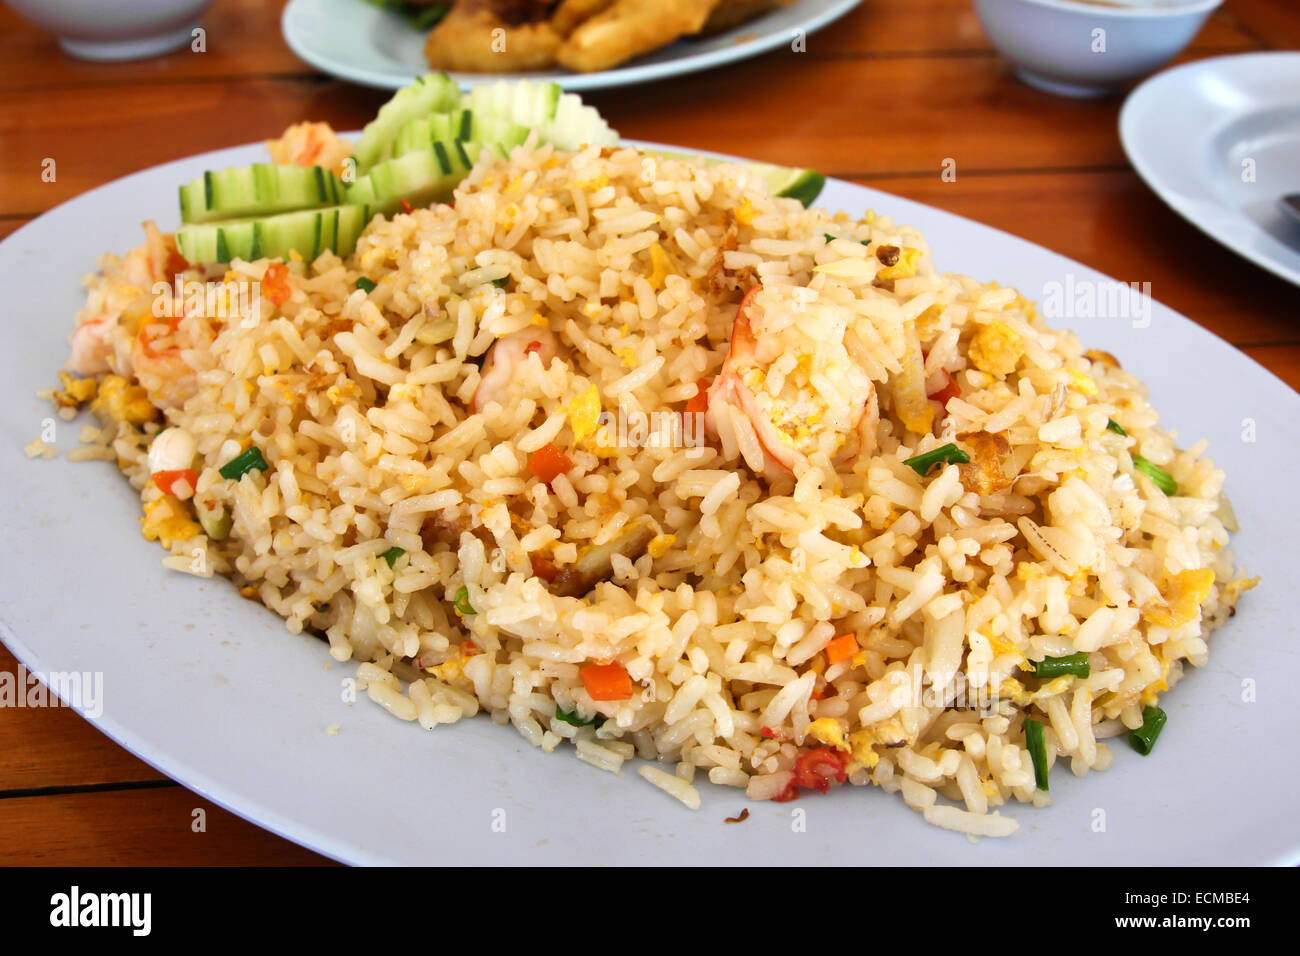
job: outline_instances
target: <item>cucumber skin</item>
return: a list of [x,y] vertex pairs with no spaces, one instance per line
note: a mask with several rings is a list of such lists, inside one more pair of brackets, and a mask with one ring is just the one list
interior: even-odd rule
[[282,166],[268,163],[258,163],[250,166],[208,171],[180,187],[179,201],[182,221],[186,223],[213,222],[337,205],[341,202],[343,182],[334,173],[321,167]]
[[458,84],[445,73],[432,73],[419,78],[413,83],[397,91],[389,101],[381,106],[374,120],[366,126],[354,147],[358,173],[363,174],[385,158],[386,152],[390,152],[395,138],[401,127],[414,118],[451,109],[459,105],[460,95]]
[[811,206],[824,188],[826,180],[824,174],[811,170],[805,170],[805,175],[798,180],[791,186],[781,191],[779,196],[798,199],[806,208]]
[[176,232],[176,240],[181,254],[192,263],[224,263],[236,258],[252,261],[265,257],[285,258],[295,251],[310,261],[331,248],[341,257],[350,254],[371,216],[371,210],[363,205],[344,205],[315,210],[302,210],[262,218],[184,225]]

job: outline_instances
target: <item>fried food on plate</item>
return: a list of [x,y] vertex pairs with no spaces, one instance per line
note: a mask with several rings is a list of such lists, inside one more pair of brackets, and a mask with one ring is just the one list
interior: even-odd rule
[[721,0],[714,8],[701,31],[704,36],[724,32],[778,8],[790,5],[798,0]]
[[425,56],[431,66],[437,69],[471,72],[513,72],[548,69],[555,65],[557,51],[563,39],[546,16],[551,5],[533,0],[463,0],[454,6],[444,19],[430,31],[426,39]]
[[700,32],[719,0],[617,0],[610,7],[583,23],[567,39],[558,51],[557,59],[561,65],[579,72],[593,72],[613,67],[627,60],[666,45],[682,36]]

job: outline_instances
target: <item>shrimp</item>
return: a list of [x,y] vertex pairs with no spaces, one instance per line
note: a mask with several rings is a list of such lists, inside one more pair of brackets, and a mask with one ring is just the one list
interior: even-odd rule
[[336,134],[327,122],[302,122],[288,127],[279,139],[266,141],[273,163],[278,165],[321,166],[341,174],[344,170],[345,161],[352,155],[352,146]]
[[93,312],[72,332],[66,369],[84,376],[113,372],[129,375],[132,368],[129,339],[136,331],[134,323],[139,315],[150,311],[153,286],[160,282],[170,283],[177,273],[184,273],[190,266],[180,255],[172,235],[162,233],[151,220],[142,224],[146,235],[145,242],[130,251],[114,266],[106,266],[103,280],[93,300]]
[[[795,290],[756,286],[747,293],[738,308],[727,357],[707,396],[706,422],[711,433],[721,440],[725,456],[738,454],[750,468],[770,481],[800,473],[817,456],[837,466],[874,453],[879,412],[875,387],[843,346],[845,324],[836,307],[813,305]],[[808,328],[800,325],[805,316],[812,321]],[[755,330],[756,319],[760,322],[761,337]]]
[[480,412],[492,401],[505,406],[511,399],[510,383],[517,377],[521,366],[532,353],[537,355],[543,367],[547,366],[557,353],[556,339],[549,329],[535,326],[530,326],[498,339],[489,350],[484,364],[480,381],[472,400],[472,407],[475,412]]

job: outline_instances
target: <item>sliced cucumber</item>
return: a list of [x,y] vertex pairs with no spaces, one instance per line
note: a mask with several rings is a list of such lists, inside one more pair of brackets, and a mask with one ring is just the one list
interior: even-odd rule
[[481,144],[452,140],[434,142],[431,148],[411,152],[373,167],[369,173],[348,186],[345,193],[348,203],[365,204],[374,213],[390,215],[400,209],[403,199],[413,208],[448,199],[455,187],[469,171],[483,148]]
[[457,140],[500,145],[506,152],[523,143],[529,132],[528,128],[501,117],[483,115],[467,109],[416,118],[403,126],[394,140],[393,157],[399,157],[411,152],[430,149],[435,142]]
[[726,160],[684,152],[653,149],[643,149],[645,153],[663,158],[694,161],[714,165],[724,163],[746,167],[762,178],[774,196],[798,199],[805,207],[811,206],[826,184],[824,175],[814,170],[788,167],[749,161]]
[[391,99],[380,108],[374,120],[365,127],[353,150],[359,173],[365,173],[373,166],[390,156],[394,139],[402,126],[414,119],[433,113],[444,112],[456,108],[460,102],[459,87],[446,73],[433,73],[420,78],[413,83],[397,91]]
[[342,200],[343,185],[339,177],[330,171],[318,166],[307,167],[258,163],[253,165],[205,172],[180,188],[180,210],[183,223],[197,223],[336,205]]
[[539,134],[543,141],[551,143],[562,150],[575,150],[589,144],[612,146],[618,142],[618,135],[593,107],[585,105],[576,94],[566,93],[560,99],[553,119],[539,128]]
[[594,108],[584,105],[576,94],[566,93],[555,83],[517,80],[476,85],[464,98],[464,104],[478,116],[503,118],[537,132],[540,140],[565,150],[574,150],[586,144],[613,145],[618,141],[618,134],[608,125]]
[[539,129],[550,123],[555,117],[560,102],[564,94],[558,83],[523,80],[507,81],[501,80],[491,84],[476,84],[463,98],[463,105],[481,115],[505,118],[526,127]]
[[175,234],[180,254],[193,263],[228,262],[236,258],[253,261],[264,257],[285,258],[293,251],[310,260],[329,249],[343,256],[350,254],[370,217],[370,211],[363,205],[342,205],[324,209],[302,210],[264,217],[257,217],[184,225]]

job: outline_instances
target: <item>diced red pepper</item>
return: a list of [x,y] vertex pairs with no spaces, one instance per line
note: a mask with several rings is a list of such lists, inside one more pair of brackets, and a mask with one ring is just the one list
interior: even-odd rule
[[406,198],[400,198],[399,203],[404,213],[409,214],[413,212],[413,208]]
[[944,383],[942,387],[933,393],[929,393],[927,397],[932,400],[937,401],[946,408],[948,401],[961,395],[960,387],[946,370],[940,369],[939,373]]
[[766,739],[779,739],[779,732],[768,726],[765,725],[761,727],[760,736]]
[[828,662],[832,665],[850,658],[858,651],[859,647],[856,637],[850,633],[837,636],[828,643],[826,650]]
[[800,787],[817,790],[821,793],[826,793],[832,778],[841,783],[845,782],[847,778],[844,756],[829,748],[822,747],[806,751],[797,758],[794,769],[795,775],[794,782]]
[[560,475],[565,473],[573,467],[573,463],[571,459],[550,442],[530,454],[527,467],[530,473],[542,481],[548,484]]
[[184,479],[192,491],[196,489],[198,478],[197,472],[191,469],[161,471],[153,473],[152,478],[156,486],[166,495],[173,495],[173,486],[176,481]]
[[528,355],[542,350],[544,344],[540,341],[531,341],[524,349],[524,354]]
[[293,292],[288,281],[288,268],[283,262],[277,262],[271,264],[267,269],[262,280],[262,293],[270,302],[278,307],[288,300]]

